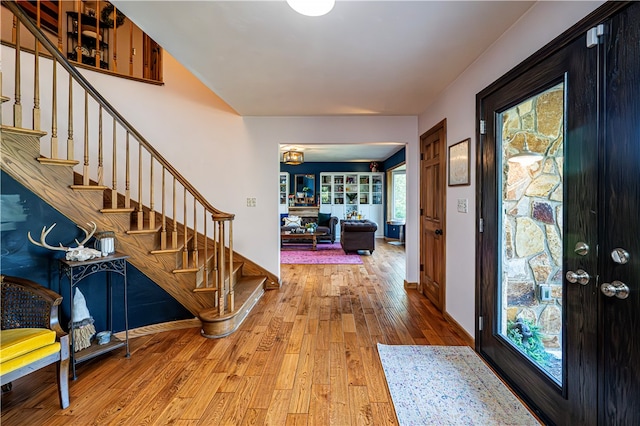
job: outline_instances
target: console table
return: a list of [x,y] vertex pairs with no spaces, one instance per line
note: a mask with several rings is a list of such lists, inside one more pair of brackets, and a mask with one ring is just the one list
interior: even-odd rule
[[74,287],[80,283],[83,279],[95,273],[102,272],[106,273],[107,293],[107,323],[109,330],[113,332],[112,303],[112,274],[116,273],[124,277],[124,300],[125,340],[123,341],[115,337],[112,333],[110,342],[99,346],[95,341],[87,348],[75,353],[73,320],[71,320],[70,331],[71,351],[70,360],[73,379],[76,380],[76,364],[80,363],[124,346],[126,350],[125,357],[129,358],[128,323],[128,311],[127,290],[126,259],[130,256],[117,252],[110,255],[85,261],[71,261],[64,259],[59,260],[59,280],[62,281],[62,277],[66,276],[69,282],[70,317],[73,318],[73,309]]

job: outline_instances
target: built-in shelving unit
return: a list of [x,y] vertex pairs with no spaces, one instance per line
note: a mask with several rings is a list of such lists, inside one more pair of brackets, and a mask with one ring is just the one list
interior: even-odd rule
[[353,215],[359,214],[361,218],[372,220],[378,224],[378,230],[376,236],[384,236],[384,226],[382,226],[384,220],[383,185],[384,173],[380,172],[364,173],[357,173],[320,173],[320,212],[329,212],[340,219],[345,219]]

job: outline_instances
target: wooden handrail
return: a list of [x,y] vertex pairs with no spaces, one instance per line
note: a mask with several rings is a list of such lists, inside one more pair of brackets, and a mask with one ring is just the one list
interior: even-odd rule
[[53,57],[86,92],[90,96],[127,131],[127,133],[133,135],[137,140],[149,153],[158,162],[208,211],[212,213],[215,218],[227,220],[234,220],[234,214],[224,212],[216,208],[207,201],[205,197],[164,158],[113,106],[89,83],[84,76],[77,71],[54,45],[44,33],[32,22],[31,18],[26,15],[18,4],[13,0],[2,0],[2,4],[14,14],[18,19],[34,36]]
[[[82,138],[82,183],[70,187],[75,190],[91,190],[110,191],[110,207],[100,211],[104,213],[131,213],[133,221],[127,233],[140,234],[153,234],[160,231],[160,250],[152,250],[153,255],[181,251],[181,261],[174,273],[195,273],[194,292],[212,292],[220,316],[235,309],[235,276],[233,242],[233,222],[235,215],[217,210],[109,104],[62,54],[15,1],[2,0],[2,4],[14,14],[16,50],[16,63],[14,115],[14,127],[22,127],[22,117],[20,67],[21,48],[20,39],[20,25],[24,26],[36,38],[33,127],[39,127],[40,86],[39,81],[39,45],[51,56],[53,64],[51,158],[39,157],[38,162],[76,166],[79,162],[74,159],[74,86],[76,82],[84,92],[82,96],[84,107],[77,101],[75,111],[82,126],[82,135],[78,125],[78,139]],[[58,118],[57,101],[57,63],[69,74],[68,132],[66,161],[58,158],[57,123]],[[112,166],[111,187],[104,186],[106,178],[104,156],[103,111],[112,116]],[[161,228],[156,227],[155,199],[157,190],[154,186],[156,161],[161,165]],[[172,218],[170,246],[167,241],[168,233],[166,203],[169,189],[172,193]],[[118,155],[117,149],[118,130],[125,132],[124,157]],[[182,224],[178,225],[177,185],[181,185],[182,199]],[[97,185],[91,178],[94,157],[97,157]],[[119,207],[121,197],[117,190],[119,184],[124,183],[123,208]],[[97,118],[89,120],[90,102],[92,107],[97,106]],[[165,173],[170,173],[173,182],[171,188],[166,188]],[[118,163],[124,160],[124,176],[118,177]],[[149,207],[144,206],[146,191],[144,187],[148,178],[148,195]],[[208,233],[207,216],[213,221],[212,236]],[[199,213],[205,218],[201,226],[203,233],[199,234]],[[130,142],[130,135],[136,139],[138,150]],[[182,249],[178,243],[179,228],[182,233]],[[192,213],[192,229],[188,224]],[[213,257],[209,258],[209,247],[213,252]],[[148,152],[149,164],[145,168]]]

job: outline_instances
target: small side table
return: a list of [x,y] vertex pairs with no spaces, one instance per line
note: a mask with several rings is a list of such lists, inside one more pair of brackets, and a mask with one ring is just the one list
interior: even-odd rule
[[112,304],[112,273],[122,274],[124,281],[124,308],[125,330],[125,341],[121,340],[112,335],[109,343],[100,345],[95,342],[89,347],[78,352],[74,352],[74,330],[73,321],[71,321],[70,332],[71,349],[70,360],[73,379],[76,380],[76,364],[80,363],[121,347],[126,346],[126,358],[130,357],[128,335],[128,315],[126,259],[130,256],[117,252],[110,255],[85,261],[71,261],[64,259],[59,260],[59,280],[62,281],[62,277],[66,276],[69,282],[70,315],[73,319],[73,309],[74,287],[80,283],[84,278],[99,272],[105,272],[107,285],[107,322],[109,329],[113,331]]

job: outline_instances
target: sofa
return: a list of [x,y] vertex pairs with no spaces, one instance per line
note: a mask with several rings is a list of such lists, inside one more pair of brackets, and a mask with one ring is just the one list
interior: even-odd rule
[[375,222],[368,220],[340,220],[340,231],[341,235],[340,240],[341,245],[345,253],[354,252],[360,250],[368,250],[371,254],[375,249],[375,233],[377,230],[377,225]]
[[286,214],[281,214],[281,233],[292,230],[299,227],[303,227],[308,223],[319,223],[316,232],[325,233],[324,235],[316,237],[318,242],[327,242],[334,243],[336,238],[336,226],[338,222],[338,218],[327,214],[320,213],[318,217],[300,217],[300,226],[290,223],[295,223],[284,218],[290,217]]

